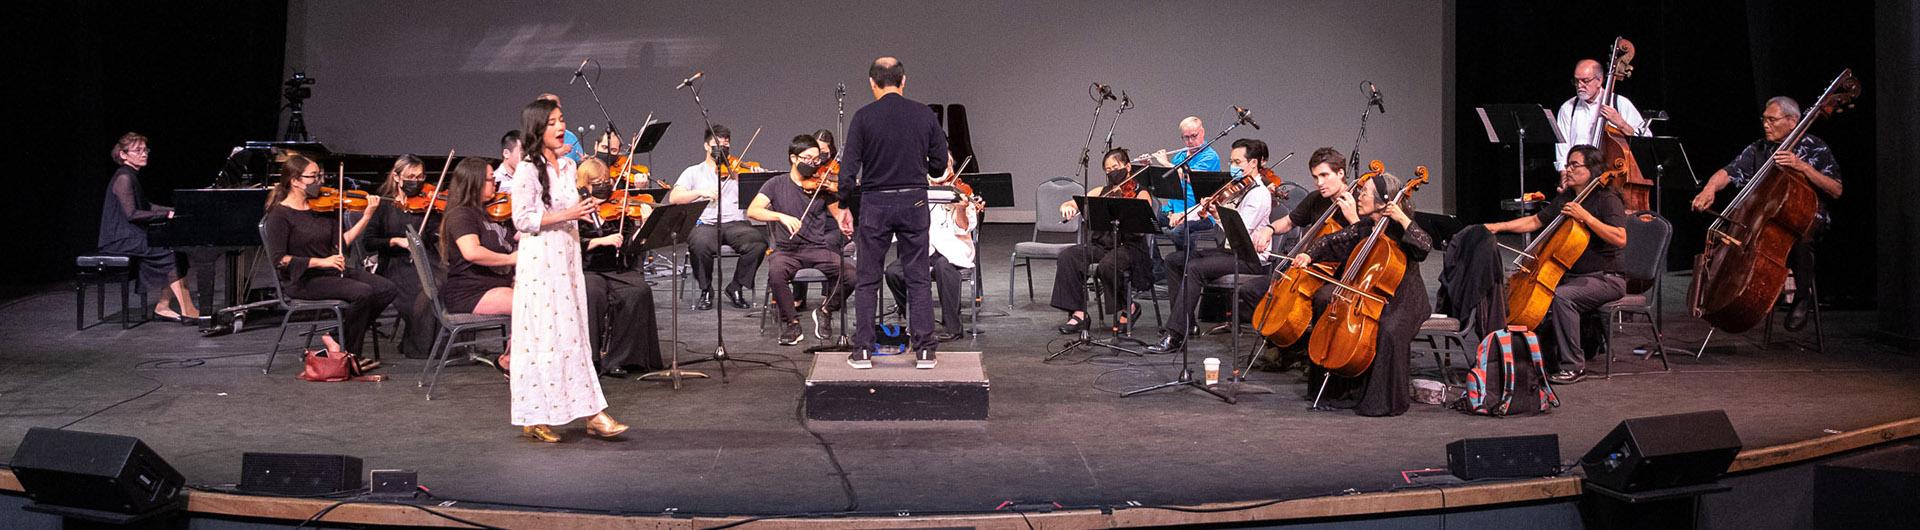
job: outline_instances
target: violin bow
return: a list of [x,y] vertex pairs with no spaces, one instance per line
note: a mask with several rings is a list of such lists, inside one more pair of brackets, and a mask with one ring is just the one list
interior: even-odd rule
[[[455,153],[455,149],[450,149],[441,171],[436,180],[434,193],[428,194],[427,200],[427,207],[420,225],[418,232],[422,234],[422,238],[424,241],[424,235],[428,221],[431,216],[436,195],[443,189],[444,181],[454,157]],[[488,178],[492,178],[489,174]]]

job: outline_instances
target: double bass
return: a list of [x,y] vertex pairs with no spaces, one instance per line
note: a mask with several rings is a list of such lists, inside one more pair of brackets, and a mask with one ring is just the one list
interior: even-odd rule
[[[1649,210],[1653,182],[1644,178],[1627,141],[1627,134],[1603,119],[1595,119],[1595,132],[1591,136],[1602,151],[1602,160],[1624,160],[1623,178],[1619,185],[1626,211]],[[1596,101],[1603,101],[1610,106],[1617,106],[1616,83],[1630,77],[1633,71],[1631,63],[1635,54],[1634,44],[1623,37],[1616,37],[1610,55],[1613,59],[1609,65],[1605,85]]]
[[[1748,330],[1767,316],[1783,287],[1788,273],[1786,259],[1790,250],[1811,228],[1818,208],[1818,192],[1803,174],[1782,171],[1770,156],[1726,208],[1708,228],[1705,249],[1695,257],[1695,270],[1687,298],[1693,314],[1721,330],[1736,333]],[[1861,93],[1861,86],[1848,69],[1842,71],[1774,152],[1792,154],[1812,124],[1820,117],[1842,111]]]
[[[1369,236],[1348,258],[1344,274],[1333,285],[1337,288],[1330,303],[1315,326],[1309,341],[1309,359],[1330,373],[1347,377],[1355,377],[1367,372],[1375,358],[1381,316],[1394,295],[1410,263],[1404,251],[1392,240],[1381,245],[1386,227],[1394,221],[1383,218],[1376,222]],[[1429,180],[1426,166],[1417,166],[1415,174],[1391,200],[1398,204]]]
[[[1557,287],[1573,264],[1584,254],[1593,235],[1590,228],[1579,222],[1570,222],[1562,211],[1541,232],[1541,236],[1533,240],[1516,259],[1517,268],[1507,281],[1509,314],[1507,324],[1532,329],[1540,325],[1553,302]],[[1593,177],[1570,202],[1581,203],[1595,191],[1612,180],[1622,178],[1627,162],[1620,158],[1612,158],[1610,168]]]
[[[1283,268],[1270,284],[1268,291],[1253,311],[1253,322],[1257,332],[1277,347],[1287,347],[1298,341],[1306,332],[1312,321],[1312,301],[1314,293],[1324,285],[1334,272],[1330,264],[1310,264],[1306,267],[1295,267],[1283,261]],[[1339,208],[1330,204],[1313,224],[1304,228],[1303,235],[1285,256],[1297,256],[1314,240],[1337,231],[1344,226],[1334,216]],[[1384,166],[1378,159],[1369,163],[1369,171],[1359,176],[1347,189],[1348,194],[1355,193],[1368,181],[1384,172]]]

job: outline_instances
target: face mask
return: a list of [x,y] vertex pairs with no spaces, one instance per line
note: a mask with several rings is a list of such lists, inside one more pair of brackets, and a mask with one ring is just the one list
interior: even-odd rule
[[315,199],[321,197],[322,193],[322,185],[317,181],[306,186],[302,191],[308,199]]
[[603,181],[592,185],[589,194],[593,197],[602,201],[610,200],[613,187],[611,183]]
[[1236,179],[1240,178],[1244,173],[1239,166],[1231,166],[1230,169],[1230,176]]
[[424,183],[422,180],[402,180],[401,189],[404,195],[409,196],[416,196],[421,194]]
[[715,144],[710,150],[709,156],[716,161],[725,161],[724,155],[721,147]]
[[1125,179],[1127,175],[1127,170],[1123,169],[1116,169],[1107,172],[1107,178],[1109,183],[1116,184]]
[[817,173],[819,166],[817,163],[806,162],[802,161],[797,164],[797,170],[802,177],[810,177]]

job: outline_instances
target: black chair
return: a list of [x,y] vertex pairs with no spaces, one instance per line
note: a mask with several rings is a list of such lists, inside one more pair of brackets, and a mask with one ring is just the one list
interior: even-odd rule
[[[1620,299],[1601,306],[1599,310],[1607,319],[1607,332],[1601,335],[1601,350],[1607,357],[1607,368],[1603,378],[1610,378],[1613,373],[1612,335],[1626,325],[1646,325],[1653,331],[1653,344],[1646,352],[1646,356],[1659,356],[1664,371],[1671,371],[1663,347],[1663,337],[1653,298],[1657,296],[1660,280],[1664,275],[1672,228],[1669,222],[1653,211],[1630,212],[1626,227],[1628,241],[1624,253],[1625,272],[1630,288],[1639,287]],[[1636,315],[1644,318],[1645,322],[1630,322],[1628,318]]]
[[[348,303],[344,301],[327,299],[321,300],[295,299],[286,295],[277,271],[270,271],[269,275],[272,279],[278,309],[285,312],[279,334],[263,369],[263,374],[269,373],[275,358],[283,343],[288,327],[294,323],[296,315],[327,313],[331,314],[331,324],[323,327],[318,325],[325,320],[300,321],[310,323],[309,329],[301,335],[306,339],[302,349],[311,348],[313,335],[344,328],[344,310]],[[268,240],[263,221],[258,227],[263,241]],[[377,340],[373,342],[377,349],[378,345]]]
[[[441,332],[437,333],[431,346],[418,385],[426,388],[426,399],[431,400],[440,374],[448,360],[451,351],[456,348],[497,342],[504,347],[510,333],[511,317],[506,315],[479,315],[468,313],[449,313],[440,295],[440,284],[434,275],[420,235],[413,227],[407,227],[407,235],[410,253],[416,265],[415,270],[420,282],[423,295],[428,297],[435,310],[435,316],[440,325]],[[498,330],[500,336],[482,338],[475,335],[480,331]]]
[[[96,312],[99,316],[95,323],[106,321],[105,304],[105,293],[107,285],[118,284],[120,293],[120,322],[123,329],[128,329],[149,320],[145,312],[148,302],[147,294],[143,291],[139,293],[140,306],[130,306],[130,295],[138,289],[138,276],[134,271],[138,264],[137,259],[128,256],[114,255],[85,255],[76,257],[75,262],[77,270],[74,285],[76,299],[75,320],[76,330],[83,330],[92,326],[85,321],[85,294],[89,285],[95,288]],[[137,321],[134,315],[137,309],[140,313]]]

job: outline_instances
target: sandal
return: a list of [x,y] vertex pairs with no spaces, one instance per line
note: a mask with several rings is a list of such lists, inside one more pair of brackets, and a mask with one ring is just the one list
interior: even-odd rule
[[1116,314],[1116,324],[1113,328],[1114,332],[1125,335],[1130,334],[1132,325],[1137,319],[1140,313],[1140,308],[1137,302],[1129,303],[1126,310]]
[[1088,319],[1086,315],[1077,315],[1079,316],[1070,315],[1068,321],[1057,328],[1061,334],[1068,335],[1079,333],[1088,329]]

